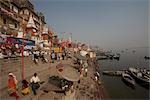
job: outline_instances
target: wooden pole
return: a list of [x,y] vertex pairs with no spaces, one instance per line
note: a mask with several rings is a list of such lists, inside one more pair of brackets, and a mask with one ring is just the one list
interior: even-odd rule
[[24,39],[25,27],[24,19],[23,17],[23,21],[21,25],[22,27],[23,36],[22,37],[22,51],[21,49],[22,53],[21,51],[22,55],[22,59],[21,61],[22,67],[22,76],[21,74],[22,78],[23,81],[24,77]]
[[[24,31],[23,31],[22,44],[22,81],[24,78]],[[24,29],[23,28],[23,30],[24,30]]]

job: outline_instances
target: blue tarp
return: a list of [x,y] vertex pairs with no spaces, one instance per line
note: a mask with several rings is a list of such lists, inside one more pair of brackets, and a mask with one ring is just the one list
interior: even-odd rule
[[26,39],[23,40],[22,38],[8,37],[7,36],[7,41],[5,42],[10,43],[18,44],[23,45],[21,44],[28,45],[35,46],[35,41]]

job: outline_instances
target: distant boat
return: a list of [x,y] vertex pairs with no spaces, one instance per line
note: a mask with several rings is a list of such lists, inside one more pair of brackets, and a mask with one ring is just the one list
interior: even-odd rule
[[125,83],[133,88],[135,87],[135,82],[133,78],[128,74],[126,73],[122,73],[122,78]]
[[125,50],[128,51],[128,49]]
[[113,56],[113,59],[119,60],[120,59],[120,55],[117,55]]
[[134,50],[131,52],[135,53],[137,51]]
[[123,72],[124,71],[104,71],[102,72],[104,75],[117,76],[121,76]]
[[136,68],[131,67],[130,66],[129,71],[134,78],[135,78],[137,82],[140,82],[138,83],[144,86],[148,86],[149,88],[150,81],[150,77],[144,74],[141,70]]
[[101,60],[108,59],[108,57],[106,56],[97,56],[97,60]]
[[124,53],[124,50],[120,51],[123,53]]
[[145,60],[150,60],[150,57],[146,56],[145,57],[144,56]]

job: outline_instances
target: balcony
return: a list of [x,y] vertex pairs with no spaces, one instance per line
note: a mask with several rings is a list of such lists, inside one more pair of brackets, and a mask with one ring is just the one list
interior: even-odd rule
[[9,9],[6,9],[2,7],[0,8],[1,14],[3,14],[9,17],[9,18],[13,18],[11,19],[15,20],[19,22],[19,18],[18,14],[14,13]]

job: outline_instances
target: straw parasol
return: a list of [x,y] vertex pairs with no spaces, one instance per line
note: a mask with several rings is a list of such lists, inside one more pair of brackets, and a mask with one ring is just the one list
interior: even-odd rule
[[69,64],[65,64],[59,63],[56,67],[58,73],[65,79],[69,81],[75,82],[73,81],[78,81],[80,77],[80,73],[70,65]]

